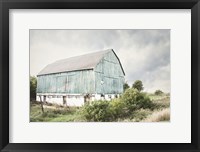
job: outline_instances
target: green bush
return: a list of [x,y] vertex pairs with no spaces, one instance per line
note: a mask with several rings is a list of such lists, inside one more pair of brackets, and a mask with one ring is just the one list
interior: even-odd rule
[[30,76],[30,100],[35,100],[36,98],[36,94],[37,82],[37,78],[34,76]]
[[116,99],[112,99],[110,102],[110,111],[112,115],[113,118],[116,119],[120,117],[123,117],[125,113],[125,105],[119,98],[114,98]]
[[133,112],[142,108],[145,109],[149,108],[149,109],[153,107],[153,103],[148,96],[144,93],[142,93],[136,89],[130,88],[125,91],[120,98],[116,98],[111,100],[111,101],[102,100],[94,101],[83,106],[81,110],[80,109],[81,113],[87,121],[92,121],[105,122],[119,120],[119,119],[128,117],[133,114]]
[[88,122],[89,121],[99,121],[103,122],[110,121],[113,119],[113,116],[110,109],[109,101],[99,100],[98,101],[94,101],[89,104],[84,105],[83,110],[82,108],[82,113]]
[[127,89],[123,95],[122,94],[121,101],[124,102],[126,108],[130,111],[136,110],[141,108],[145,109],[147,108],[151,108],[151,107],[153,104],[149,97],[144,93],[139,92],[137,89],[136,89],[131,88]]
[[130,117],[133,121],[138,122],[144,119],[153,112],[149,109],[142,109],[142,108],[139,110],[135,110]]
[[123,86],[123,87],[124,93],[126,89],[130,88],[130,87],[126,81]]
[[137,91],[142,91],[144,89],[143,84],[141,80],[137,80],[133,83],[132,88],[139,90]]
[[164,94],[163,91],[159,90],[156,90],[154,94],[157,95],[163,95]]

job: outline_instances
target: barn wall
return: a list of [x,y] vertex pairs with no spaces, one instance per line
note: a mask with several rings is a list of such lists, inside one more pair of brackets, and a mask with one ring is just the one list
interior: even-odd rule
[[123,92],[124,76],[124,74],[120,65],[120,63],[115,54],[111,51],[107,53],[104,57],[98,64],[95,68],[94,70],[95,72],[95,83],[96,93],[107,94],[118,94]]
[[44,75],[38,76],[37,91],[37,93],[64,93],[77,94],[81,94],[94,93],[94,74],[93,70],[84,70],[82,71],[78,71],[61,73]]

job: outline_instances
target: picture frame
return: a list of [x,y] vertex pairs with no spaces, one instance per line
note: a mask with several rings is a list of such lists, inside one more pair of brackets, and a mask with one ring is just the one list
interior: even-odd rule
[[[23,0],[1,0],[0,5],[0,33],[1,37],[0,50],[0,62],[1,60],[0,69],[0,82],[1,86],[0,97],[0,147],[1,151],[73,151],[129,151],[127,150],[136,151],[153,151],[157,150],[162,151],[200,151],[200,103],[199,99],[200,97],[199,93],[200,81],[199,73],[200,75],[199,64],[200,56],[199,52],[200,44],[200,17],[199,19],[200,11],[200,4],[199,0],[174,0],[176,1],[168,0],[153,0],[149,1],[143,0],[124,0],[126,1],[118,0],[107,0],[109,1],[99,0],[95,1],[89,0],[76,1],[66,0],[59,1],[51,0],[31,0],[27,1]],[[9,84],[10,86],[9,77],[9,9],[191,9],[191,71],[191,97],[192,95],[191,102],[192,100],[191,107],[191,143],[120,143],[122,144],[116,143],[53,143],[9,143],[9,98],[11,98],[9,94]]]

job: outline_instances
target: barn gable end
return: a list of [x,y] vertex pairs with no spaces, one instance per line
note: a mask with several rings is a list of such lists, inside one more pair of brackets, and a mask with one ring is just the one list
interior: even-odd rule
[[124,72],[121,64],[119,59],[116,54],[112,49],[111,51],[107,52],[100,61],[97,65],[94,70],[95,74],[95,89],[96,93],[105,94],[118,94],[123,92],[124,77],[125,73]]

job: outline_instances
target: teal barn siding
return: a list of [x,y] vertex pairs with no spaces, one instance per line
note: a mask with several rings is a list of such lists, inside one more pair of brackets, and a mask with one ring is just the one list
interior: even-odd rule
[[125,74],[122,67],[120,61],[114,51],[112,49],[79,56],[61,60],[48,65],[38,74],[37,93],[47,93],[54,94],[52,93],[69,94],[118,94],[123,93],[124,76]]
[[99,63],[97,65],[94,70],[95,74],[95,89],[96,93],[101,94],[118,94],[123,93],[124,75],[124,73],[119,60],[116,55],[113,51],[108,51],[110,52],[106,53]]
[[69,94],[85,94],[89,93],[90,94],[94,93],[95,88],[94,87],[94,77],[93,70],[83,70],[81,71],[65,72],[63,73],[49,74],[38,76],[38,80],[37,93],[59,93],[64,94],[62,93]]

